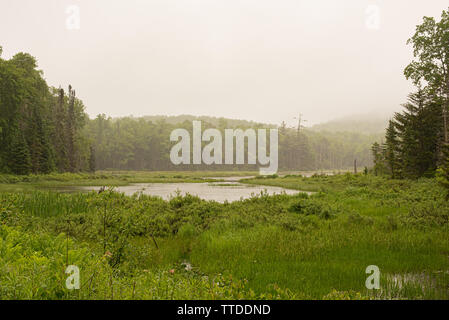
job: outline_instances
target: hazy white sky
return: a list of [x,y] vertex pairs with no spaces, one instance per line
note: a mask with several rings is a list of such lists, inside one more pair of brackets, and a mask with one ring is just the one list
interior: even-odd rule
[[[187,114],[221,116],[274,123],[279,123],[283,120],[294,124],[294,118],[300,111],[310,124],[356,113],[378,112],[383,114],[397,110],[411,89],[402,72],[413,56],[406,42],[424,15],[439,17],[442,10],[449,6],[445,0],[191,0],[0,0],[0,44],[4,49],[3,57],[8,58],[20,51],[28,52],[37,57],[49,85],[67,87],[70,82],[92,118],[101,112],[112,116],[164,114],[168,115]],[[77,26],[72,12],[65,12],[71,4],[79,7],[79,29],[69,29]]]

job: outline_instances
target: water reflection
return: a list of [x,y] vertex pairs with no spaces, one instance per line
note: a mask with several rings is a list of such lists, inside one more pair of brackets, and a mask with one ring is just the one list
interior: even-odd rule
[[[285,189],[280,187],[249,185],[226,179],[226,181],[213,183],[140,183],[117,187],[114,189],[127,195],[132,195],[141,192],[148,195],[159,196],[167,200],[178,191],[183,195],[187,193],[194,195],[206,200],[213,200],[222,203],[226,201],[230,202],[239,200],[249,198],[254,194],[259,194],[266,191],[270,195],[285,193],[291,196],[300,192],[296,190]],[[85,190],[98,190],[102,187],[81,187]]]

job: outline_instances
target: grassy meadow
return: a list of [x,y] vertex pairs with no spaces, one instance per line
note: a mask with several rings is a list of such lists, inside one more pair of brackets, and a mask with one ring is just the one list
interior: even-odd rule
[[[105,185],[124,185],[135,182],[206,182],[210,177],[251,176],[252,172],[101,172],[94,175],[57,174],[42,176],[0,176],[0,299],[391,299],[449,299],[449,205],[445,198],[445,193],[434,179],[394,180],[368,175],[339,174],[334,176],[316,175],[308,178],[298,175],[259,177],[244,180],[244,183],[277,186],[304,191],[314,191],[311,195],[301,193],[292,196],[259,194],[249,199],[228,203],[206,201],[194,196],[175,195],[168,201],[142,194],[129,197],[109,189],[101,193],[58,193],[56,188],[68,186]],[[367,290],[365,268],[370,265],[377,265],[381,273],[381,290]],[[81,276],[80,290],[67,290],[65,268],[69,265],[79,266]]]

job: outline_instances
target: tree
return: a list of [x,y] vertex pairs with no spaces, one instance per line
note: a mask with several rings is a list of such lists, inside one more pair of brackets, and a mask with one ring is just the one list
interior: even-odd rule
[[68,110],[67,123],[66,132],[67,142],[66,140],[67,146],[67,153],[69,166],[67,171],[75,172],[76,168],[75,140],[76,131],[75,116],[75,92],[69,84],[69,89],[68,94],[69,92]]
[[392,172],[393,177],[397,175],[397,168],[402,176],[412,178],[434,175],[438,166],[445,160],[443,151],[449,143],[448,123],[449,99],[449,10],[443,10],[440,21],[436,21],[433,17],[423,17],[423,23],[417,26],[415,33],[406,43],[413,45],[414,60],[404,69],[404,74],[407,79],[411,79],[417,88],[416,92],[409,95],[407,103],[403,105],[405,109],[402,113],[396,113],[386,132],[386,160]]
[[94,147],[91,144],[90,148],[89,163],[89,170],[91,173],[95,173],[96,168],[95,153]]
[[385,154],[384,149],[382,145],[376,142],[372,145],[371,151],[372,151],[373,160],[374,164],[374,172],[376,176],[380,174],[383,174],[385,170]]
[[[22,174],[32,173],[49,173],[56,168],[61,172],[78,169],[88,170],[89,148],[88,140],[81,131],[87,119],[82,102],[75,98],[75,93],[70,89],[68,98],[62,89],[58,90],[49,87],[43,77],[42,71],[38,70],[36,59],[27,53],[18,53],[8,60],[0,59],[0,171]],[[67,152],[67,145],[69,145],[71,152]]]
[[395,122],[390,119],[388,127],[386,131],[386,144],[385,142],[386,150],[385,154],[386,156],[386,161],[390,170],[391,175],[393,179],[398,178],[400,174],[399,152],[399,144],[397,132]]
[[414,49],[414,55],[415,59],[405,68],[404,73],[407,79],[412,79],[415,85],[422,87],[426,93],[442,100],[440,113],[442,118],[443,125],[442,134],[444,144],[449,143],[448,122],[447,116],[449,108],[449,10],[442,12],[441,19],[438,23],[433,17],[424,17],[423,23],[417,26],[415,34],[408,40],[407,44],[412,44]]
[[9,155],[10,159],[9,167],[14,174],[23,175],[28,175],[31,171],[31,159],[28,146],[24,137],[23,133],[18,129],[15,134],[11,143],[11,151]]
[[408,102],[402,106],[406,109],[401,113],[396,113],[394,117],[395,128],[398,139],[397,158],[400,162],[400,170],[404,177],[414,178],[426,175],[433,175],[436,171],[439,156],[440,136],[442,124],[440,113],[440,104],[425,94],[424,90],[418,90],[417,92],[409,95]]
[[29,130],[31,135],[30,139],[31,143],[30,151],[31,153],[32,169],[33,173],[50,173],[54,168],[53,156],[45,124],[42,116],[39,111],[35,109],[32,117],[33,121],[31,125]]
[[60,89],[54,91],[53,95],[54,107],[54,136],[53,134],[56,157],[56,166],[59,172],[63,172],[68,170],[67,148],[66,143],[66,127],[67,119],[64,101],[65,94],[63,88],[58,88]]

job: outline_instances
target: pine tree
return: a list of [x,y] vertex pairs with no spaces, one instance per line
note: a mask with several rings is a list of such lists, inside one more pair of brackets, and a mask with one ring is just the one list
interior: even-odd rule
[[56,166],[59,172],[64,172],[68,170],[68,163],[66,141],[66,126],[67,120],[65,108],[64,103],[64,99],[65,95],[64,90],[61,88],[57,90],[57,96],[54,111],[54,123],[55,121],[54,130],[54,136],[53,134],[56,157]]
[[440,114],[441,106],[433,97],[428,97],[423,90],[418,90],[417,92],[409,95],[408,102],[402,106],[406,109],[401,113],[396,113],[394,117],[395,127],[398,139],[398,159],[400,159],[400,169],[404,177],[415,178],[427,175],[433,175],[437,167],[439,156],[439,148],[441,141],[442,123]]
[[[86,122],[88,116],[84,113],[82,102],[75,99],[75,92],[69,87],[69,95],[67,99],[62,89],[49,88],[45,80],[42,76],[42,71],[38,70],[36,59],[27,53],[19,53],[9,60],[0,59],[0,170],[4,172],[11,172],[25,174],[29,172],[37,173],[48,173],[54,170],[55,166],[61,172],[72,171],[89,168],[89,145],[84,143],[88,139],[78,132]],[[67,152],[69,147],[71,152]]]
[[400,166],[398,156],[399,158],[399,142],[398,140],[396,126],[394,121],[390,120],[386,131],[385,156],[391,175],[393,179],[400,177]]
[[53,156],[50,143],[46,133],[44,123],[43,125],[42,119],[38,118],[37,123],[37,136],[39,140],[40,149],[38,161],[38,167],[40,173],[50,173],[54,168]]
[[33,109],[33,113],[31,119],[30,117],[26,135],[28,136],[29,143],[32,168],[32,172],[36,174],[41,173],[50,173],[53,169],[53,157],[49,140],[47,134],[46,126],[45,126],[43,118],[44,114],[44,110],[40,109],[35,105]]
[[29,149],[24,136],[20,130],[17,130],[15,135],[13,136],[13,140],[10,146],[10,160],[9,167],[14,174],[23,175],[28,175],[31,171],[31,159]]

